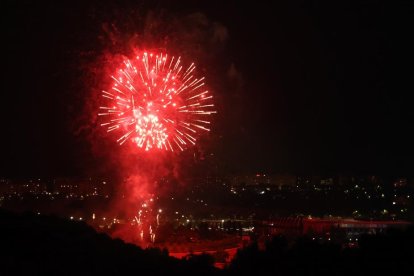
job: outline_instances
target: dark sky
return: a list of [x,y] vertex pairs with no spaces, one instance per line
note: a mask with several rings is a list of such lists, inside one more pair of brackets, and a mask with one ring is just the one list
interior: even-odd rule
[[[105,50],[102,35],[103,26],[108,23],[120,26],[119,30],[134,33],[133,24],[127,23],[134,16],[133,11],[143,15],[151,11],[155,14],[168,14],[167,18],[184,18],[194,14],[201,15],[223,35],[211,50],[209,45],[200,45],[201,52],[214,51],[214,58],[200,58],[215,91],[219,108],[211,145],[208,150],[216,154],[217,161],[226,171],[261,171],[303,173],[343,172],[412,175],[414,166],[414,111],[413,92],[414,42],[413,38],[414,2],[406,1],[280,1],[272,7],[256,1],[193,1],[119,1],[115,4],[103,1],[15,1],[1,2],[2,40],[2,106],[1,111],[0,175],[8,176],[67,175],[87,174],[89,165],[99,162],[89,149],[90,143],[81,135],[74,135],[74,123],[87,124],[81,121],[85,97],[84,68]],[[200,34],[208,41],[210,33]]]

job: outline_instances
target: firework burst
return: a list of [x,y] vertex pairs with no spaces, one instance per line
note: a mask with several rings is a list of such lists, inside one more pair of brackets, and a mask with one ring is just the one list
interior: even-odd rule
[[111,76],[113,83],[110,89],[101,93],[107,101],[106,107],[101,105],[99,115],[108,119],[100,125],[107,128],[107,132],[118,132],[117,142],[121,145],[129,141],[133,142],[136,146],[147,151],[156,149],[173,151],[178,150],[182,151],[190,146],[195,145],[200,132],[210,131],[210,123],[208,119],[210,115],[216,113],[212,99],[213,97],[205,87],[205,77],[196,77],[196,67],[193,62],[187,67],[183,67],[180,57],[170,57],[166,54],[158,54],[142,52],[133,59],[125,59],[121,69],[117,70],[115,75]]

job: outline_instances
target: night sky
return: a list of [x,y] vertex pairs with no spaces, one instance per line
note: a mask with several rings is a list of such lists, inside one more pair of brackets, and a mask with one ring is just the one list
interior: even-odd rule
[[[116,4],[104,1],[17,1],[1,2],[2,40],[2,92],[0,157],[0,175],[12,177],[87,175],[89,169],[102,162],[91,150],[91,143],[86,132],[78,129],[96,128],[84,116],[86,102],[90,99],[93,83],[86,78],[92,65],[104,52],[122,48],[113,44],[107,30],[109,26],[127,37],[142,30],[134,27],[161,21],[159,30],[171,20],[184,28],[175,30],[182,40],[166,45],[187,53],[195,53],[194,60],[204,69],[216,97],[219,112],[206,151],[214,153],[216,162],[226,172],[348,173],[362,173],[412,175],[414,166],[414,106],[413,95],[414,42],[413,38],[414,2],[406,1],[279,1],[271,7],[264,3],[237,1],[148,1],[120,1]],[[164,41],[175,41],[167,30],[145,35]],[[153,21],[142,23],[150,13]]]

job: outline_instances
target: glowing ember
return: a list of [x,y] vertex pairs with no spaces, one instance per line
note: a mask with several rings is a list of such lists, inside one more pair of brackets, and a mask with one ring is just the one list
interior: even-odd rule
[[102,96],[110,102],[105,106],[101,106],[99,116],[108,116],[108,120],[100,125],[107,127],[107,132],[116,131],[122,133],[117,142],[121,145],[129,140],[136,144],[140,148],[147,150],[156,149],[173,151],[176,149],[183,150],[191,145],[195,145],[199,130],[209,131],[210,121],[206,118],[215,112],[212,97],[205,88],[204,77],[197,78],[194,74],[196,67],[193,63],[184,70],[181,64],[181,58],[170,57],[166,54],[154,54],[145,52],[130,60],[125,60],[123,68],[118,70],[116,76],[111,76],[114,81],[110,91],[102,91]]
[[150,242],[155,243],[156,231],[159,226],[160,215],[162,211],[160,208],[156,217],[155,221],[153,221],[154,216],[152,207],[153,203],[153,198],[150,198],[149,201],[145,201],[141,206],[141,207],[138,211],[136,217],[135,215],[134,221],[138,227],[138,231],[140,240],[140,242]]

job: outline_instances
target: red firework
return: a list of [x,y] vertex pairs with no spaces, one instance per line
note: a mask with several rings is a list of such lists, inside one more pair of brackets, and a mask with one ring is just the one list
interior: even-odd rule
[[196,66],[192,63],[184,69],[180,58],[170,57],[166,54],[158,54],[142,52],[133,59],[126,59],[121,69],[117,70],[115,75],[111,76],[113,83],[112,87],[107,91],[102,91],[102,96],[108,100],[107,106],[101,106],[99,116],[105,116],[109,119],[100,125],[107,127],[107,132],[119,132],[117,142],[121,145],[128,141],[135,143],[138,147],[148,151],[153,149],[174,151],[176,149],[183,150],[191,145],[195,145],[200,131],[209,131],[210,122],[207,117],[215,112],[212,100],[213,96],[205,88],[204,77],[195,76]]

